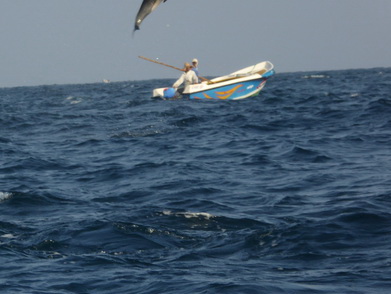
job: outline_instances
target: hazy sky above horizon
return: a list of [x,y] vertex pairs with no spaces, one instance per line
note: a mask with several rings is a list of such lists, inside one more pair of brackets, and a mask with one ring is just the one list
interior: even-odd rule
[[177,78],[180,72],[139,59],[141,55],[179,67],[195,57],[199,59],[200,74],[204,76],[214,76],[226,74],[267,59],[274,64],[276,72],[319,71],[358,68],[391,67],[391,33],[391,0],[241,0],[169,0],[145,19],[140,29],[132,37],[134,21],[142,0],[1,0],[0,21],[0,87],[97,82],[107,79],[115,81],[157,79],[162,78]]

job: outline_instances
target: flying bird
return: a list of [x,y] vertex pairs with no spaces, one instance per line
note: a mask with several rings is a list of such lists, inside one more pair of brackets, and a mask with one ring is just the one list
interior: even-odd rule
[[136,17],[134,31],[139,30],[142,22],[145,18],[159,6],[162,2],[166,2],[168,0],[143,0],[143,1]]

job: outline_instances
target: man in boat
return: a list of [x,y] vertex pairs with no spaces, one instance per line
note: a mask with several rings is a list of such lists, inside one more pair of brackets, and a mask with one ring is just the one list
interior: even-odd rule
[[[173,88],[178,89],[183,83],[184,85],[182,92],[184,88],[185,87],[189,85],[196,84],[198,83],[198,78],[196,74],[192,69],[192,67],[189,63],[185,63],[184,66],[183,70],[184,72],[178,80],[173,84]],[[181,92],[179,89],[178,92]]]
[[198,61],[195,57],[192,61],[192,69],[196,74],[199,80],[200,83],[199,74],[198,65]]

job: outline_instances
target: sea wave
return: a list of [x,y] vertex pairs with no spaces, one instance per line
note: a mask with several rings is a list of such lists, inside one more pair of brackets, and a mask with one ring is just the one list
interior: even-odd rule
[[3,280],[3,293],[319,293],[385,293],[390,287],[391,201],[390,139],[391,113],[390,92],[391,68],[378,69],[278,74],[271,78],[259,96],[239,101],[152,100],[151,89],[171,84],[173,80],[163,80],[75,85],[61,85],[0,89],[0,268]]

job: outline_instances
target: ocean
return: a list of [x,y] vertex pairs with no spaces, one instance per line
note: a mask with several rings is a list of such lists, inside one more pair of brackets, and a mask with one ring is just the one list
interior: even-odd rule
[[269,80],[259,96],[239,101],[163,100],[150,99],[153,88],[170,85],[174,80],[156,80],[70,85],[0,88],[0,290],[2,294],[17,293],[49,294],[64,293],[176,293],[246,293],[390,293],[391,282],[391,68],[310,72],[278,73]]

